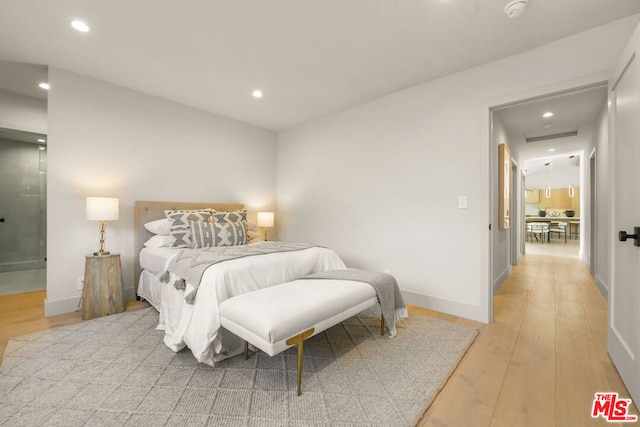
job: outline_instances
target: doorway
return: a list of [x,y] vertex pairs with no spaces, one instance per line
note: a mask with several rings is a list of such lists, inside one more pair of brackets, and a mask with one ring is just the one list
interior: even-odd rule
[[[493,122],[491,141],[496,142],[495,132],[500,132],[506,141],[519,169],[513,173],[514,185],[521,174],[525,176],[523,186],[515,186],[518,191],[515,200],[524,200],[520,228],[514,220],[511,259],[517,259],[525,253],[548,253],[552,255],[578,257],[589,267],[592,252],[591,237],[594,228],[590,210],[593,197],[588,155],[593,149],[599,118],[604,114],[606,119],[607,87],[605,81],[590,85],[514,102],[491,108]],[[539,233],[531,233],[530,223],[539,223]]]
[[46,290],[46,187],[47,153],[46,135],[36,133],[0,128],[0,194],[0,296],[42,290]]

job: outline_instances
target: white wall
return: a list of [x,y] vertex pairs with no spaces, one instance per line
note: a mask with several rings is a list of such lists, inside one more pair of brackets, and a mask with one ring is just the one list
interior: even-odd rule
[[52,87],[49,94],[48,171],[48,255],[46,315],[75,310],[78,302],[77,278],[83,276],[85,256],[97,249],[99,224],[85,220],[85,196],[108,196],[120,198],[120,219],[107,224],[106,249],[122,254],[124,284],[125,292],[130,299],[133,295],[133,251],[134,247],[133,202],[139,200],[244,202],[249,209],[274,208],[275,194],[276,139],[275,133],[58,69],[49,68],[49,81]]
[[3,91],[0,91],[0,127],[30,132],[47,134],[47,101],[15,94]]
[[[571,183],[578,188],[580,184],[580,168],[577,164],[572,164],[570,165],[566,165],[554,166],[554,168],[546,172],[542,172],[526,175],[526,182],[527,188],[536,189],[543,189],[548,185],[552,188],[568,188]],[[589,160],[584,158],[579,161],[581,163]],[[579,162],[576,157],[576,163]],[[587,144],[585,140],[585,148]]]
[[[409,302],[482,321],[490,321],[489,232],[491,194],[489,188],[490,169],[489,108],[522,93],[522,98],[568,87],[591,76],[607,73],[638,22],[638,17],[631,17],[516,55],[423,84],[341,112],[282,133],[278,137],[278,204],[279,238],[314,242],[335,248],[349,266],[381,270],[388,268],[397,278]],[[457,209],[458,195],[468,195],[468,209]]]
[[592,220],[596,221],[595,250],[595,264],[593,268],[595,281],[603,294],[607,299],[611,280],[611,247],[612,225],[611,218],[612,196],[612,180],[613,172],[611,168],[611,158],[612,149],[609,137],[607,106],[605,105],[599,115],[596,127],[595,135],[596,161],[596,186],[595,190],[596,202],[596,215]]

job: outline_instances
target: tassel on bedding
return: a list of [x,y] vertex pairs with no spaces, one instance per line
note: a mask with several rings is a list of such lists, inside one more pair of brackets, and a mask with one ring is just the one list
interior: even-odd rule
[[170,279],[170,275],[169,271],[164,272],[159,278],[159,281],[162,283],[168,283]]
[[174,282],[174,286],[176,290],[180,290],[184,291],[186,288],[186,283],[185,279],[179,279]]
[[194,290],[185,296],[185,300],[187,304],[194,304],[194,303],[196,296],[196,291]]

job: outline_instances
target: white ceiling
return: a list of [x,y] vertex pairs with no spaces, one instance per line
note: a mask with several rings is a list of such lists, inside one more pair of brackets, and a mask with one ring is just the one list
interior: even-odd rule
[[[445,75],[516,53],[633,14],[640,13],[640,0],[531,0],[526,15],[511,20],[502,12],[507,0],[201,0],[179,1],[155,0],[63,0],[59,1],[3,0],[0,18],[0,60],[54,66],[273,130],[280,130]],[[91,26],[91,32],[84,34],[72,30],[69,24],[72,19],[83,19]],[[259,100],[250,97],[254,88],[263,89],[264,97]]]
[[47,92],[37,86],[42,82],[47,82],[48,74],[47,67],[42,65],[36,65],[4,61],[0,61],[0,91],[10,92],[38,99],[47,99]]
[[[522,166],[528,176],[555,168],[560,168],[579,164],[581,154],[584,150],[588,137],[592,131],[598,115],[607,104],[607,86],[604,84],[567,93],[550,96],[521,103],[496,111],[506,129],[513,138],[509,140],[510,147],[519,153],[519,158],[523,162]],[[579,134],[575,137],[564,137],[532,142],[526,142],[526,138],[531,137],[552,136],[576,130]],[[552,112],[554,117],[546,118],[542,117],[545,112]],[[550,162],[552,166],[544,166]]]

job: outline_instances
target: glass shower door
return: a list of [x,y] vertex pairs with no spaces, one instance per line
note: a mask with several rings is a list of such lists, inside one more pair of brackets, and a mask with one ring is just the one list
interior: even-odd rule
[[26,132],[8,131],[0,129],[0,295],[45,289],[46,233],[46,147],[46,136]]

